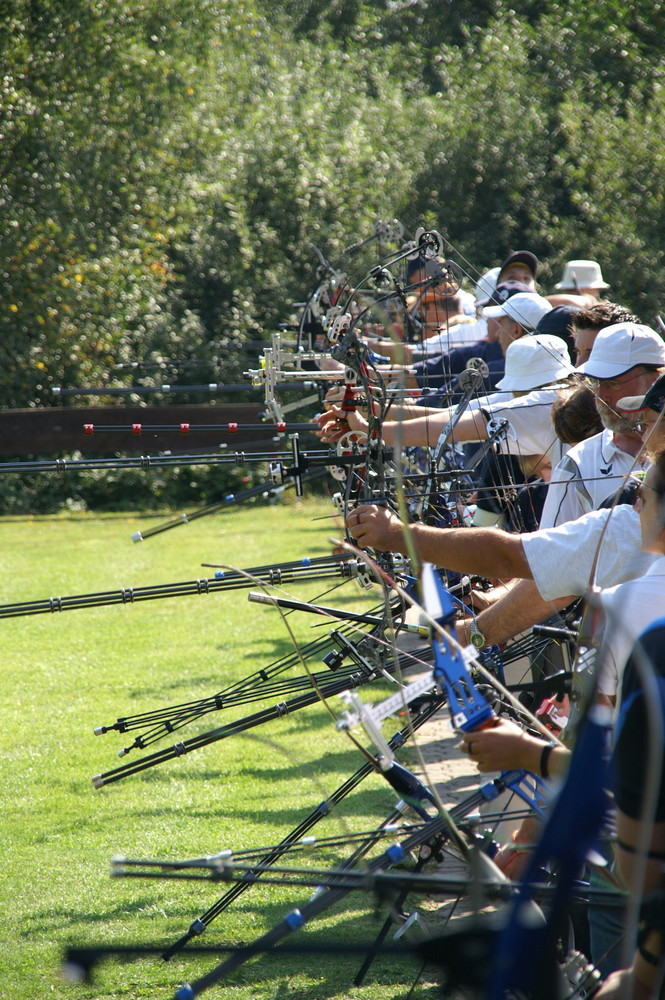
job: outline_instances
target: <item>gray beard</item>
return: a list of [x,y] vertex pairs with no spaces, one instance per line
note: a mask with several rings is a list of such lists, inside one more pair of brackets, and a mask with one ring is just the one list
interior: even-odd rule
[[626,434],[635,432],[635,426],[636,420],[632,420],[619,414],[612,408],[596,397],[595,404],[603,425],[607,429],[614,433],[621,433]]

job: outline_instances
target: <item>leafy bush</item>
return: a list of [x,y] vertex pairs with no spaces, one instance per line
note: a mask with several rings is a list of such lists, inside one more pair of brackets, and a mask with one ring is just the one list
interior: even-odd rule
[[[318,252],[335,261],[350,244],[371,234],[376,220],[397,217],[412,230],[420,224],[440,229],[471,279],[518,246],[528,246],[542,259],[541,284],[548,291],[570,257],[596,257],[602,264],[614,296],[652,323],[665,293],[663,190],[663,12],[642,0],[629,5],[607,0],[592,5],[528,0],[509,6],[498,0],[477,3],[423,0],[254,2],[161,0],[28,3],[14,0],[0,36],[0,203],[5,223],[0,231],[0,403],[7,408],[50,404],[52,386],[127,385],[138,362],[146,382],[183,381],[196,370],[198,381],[238,382],[250,356],[248,342],[267,337],[317,283]],[[346,259],[353,281],[361,272],[359,259]]]

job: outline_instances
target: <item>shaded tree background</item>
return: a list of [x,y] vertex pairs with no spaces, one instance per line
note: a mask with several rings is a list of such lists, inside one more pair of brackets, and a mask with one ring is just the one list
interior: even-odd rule
[[0,49],[0,269],[0,403],[5,407],[50,405],[54,385],[128,384],[117,364],[174,359],[196,380],[235,381],[247,364],[245,342],[267,336],[314,285],[317,262],[311,241],[329,257],[371,232],[377,218],[399,218],[411,231],[419,224],[439,228],[472,278],[516,247],[530,247],[542,261],[541,285],[549,291],[568,257],[596,257],[612,285],[612,295],[652,323],[664,300],[664,12],[643,0],[551,3],[492,0],[281,0],[159,0],[69,0],[5,0]]

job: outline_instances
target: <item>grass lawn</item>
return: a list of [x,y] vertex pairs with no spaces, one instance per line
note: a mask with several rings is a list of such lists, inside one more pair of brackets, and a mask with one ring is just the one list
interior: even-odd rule
[[[119,765],[118,750],[132,740],[117,733],[95,736],[92,729],[126,716],[210,695],[291,651],[291,641],[277,611],[248,602],[246,590],[109,607],[97,607],[2,620],[2,696],[2,931],[0,997],[9,1000],[119,998],[171,998],[178,984],[201,976],[222,958],[195,954],[196,942],[167,964],[159,957],[100,963],[91,983],[67,984],[59,973],[65,945],[170,945],[227,890],[224,884],[109,878],[112,855],[177,859],[215,853],[223,849],[275,844],[363,762],[320,704],[95,791],[90,777]],[[273,506],[227,511],[134,544],[132,534],[169,519],[161,516],[75,514],[31,519],[0,518],[0,604],[192,580],[215,573],[200,566],[208,561],[246,567],[329,553],[334,528],[328,501],[311,499]],[[205,995],[233,1000],[355,998],[374,1000],[407,997],[416,965],[383,959],[375,963],[363,988],[351,986],[359,960],[341,955],[254,960]],[[256,886],[213,922],[199,942],[208,946],[250,941],[311,895],[307,888]],[[391,808],[395,796],[377,777],[370,777],[318,831],[320,836],[375,825]],[[360,895],[322,917],[304,935],[342,941],[371,940],[383,920]],[[367,608],[373,599],[349,582],[322,600],[341,607]],[[302,643],[327,634],[332,624],[312,630],[312,617],[298,612],[289,617]],[[226,713],[215,713],[178,732],[179,740],[227,722]],[[334,585],[326,581],[288,587],[297,598],[314,598]],[[431,981],[418,984],[413,999],[433,998],[437,992]],[[231,710],[233,719],[266,706],[270,701]],[[155,745],[143,754],[171,745],[173,738]]]

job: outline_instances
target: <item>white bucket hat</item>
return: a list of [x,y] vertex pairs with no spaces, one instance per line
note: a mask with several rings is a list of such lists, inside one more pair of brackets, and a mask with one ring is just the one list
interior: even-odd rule
[[551,303],[545,298],[534,292],[519,292],[506,299],[503,303],[484,307],[483,316],[491,318],[496,318],[507,315],[529,331],[533,331],[543,316],[552,309]]
[[505,359],[505,375],[496,385],[497,389],[519,391],[530,390],[553,383],[569,376],[574,370],[565,341],[553,335],[543,334],[536,334],[513,341],[507,348]]
[[603,290],[610,287],[603,279],[600,265],[596,261],[588,260],[572,260],[566,263],[561,281],[554,287],[558,290],[576,291],[587,288]]
[[637,365],[665,366],[665,343],[660,335],[650,327],[636,323],[629,322],[610,325],[598,333],[588,360],[579,366],[578,371],[599,380],[615,378]]

